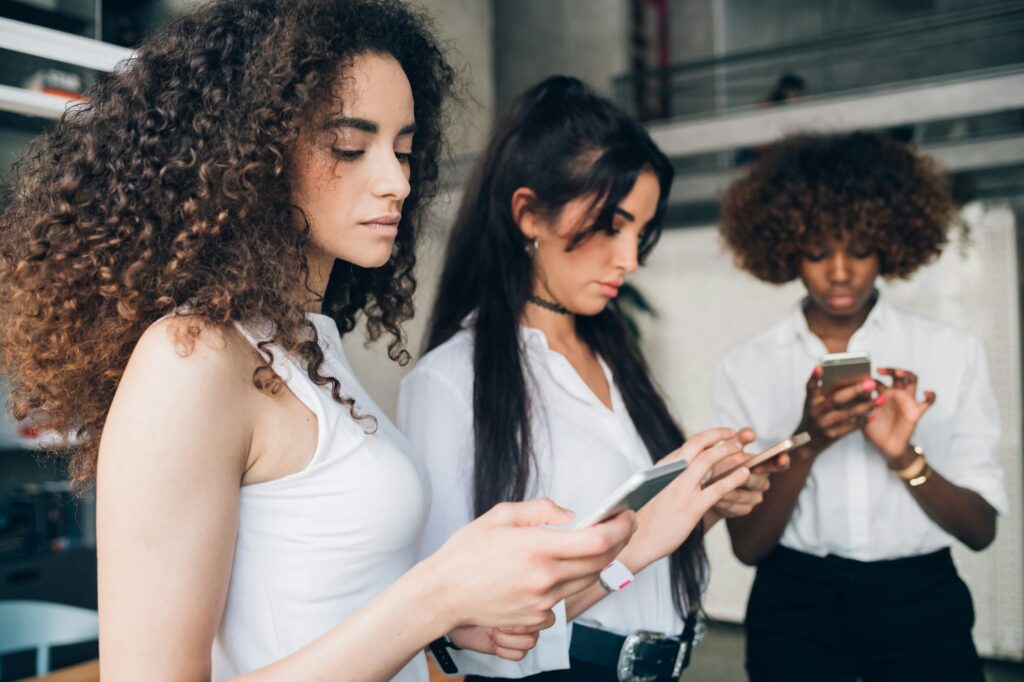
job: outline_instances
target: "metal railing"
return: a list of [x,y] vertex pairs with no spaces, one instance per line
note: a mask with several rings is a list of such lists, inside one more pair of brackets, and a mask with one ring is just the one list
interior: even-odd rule
[[768,106],[767,95],[781,74],[794,73],[806,82],[806,95],[816,96],[1010,65],[1024,62],[1024,2],[1017,0],[986,4],[873,27],[825,34],[813,39],[680,63],[664,69],[652,69],[616,77],[614,87],[618,102],[641,120],[660,120],[692,117],[749,107]]

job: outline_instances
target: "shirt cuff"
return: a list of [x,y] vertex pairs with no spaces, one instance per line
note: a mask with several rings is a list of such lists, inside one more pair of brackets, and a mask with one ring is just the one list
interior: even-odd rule
[[998,514],[1003,515],[1008,511],[1008,500],[1005,489],[1001,481],[987,476],[953,475],[948,477],[948,480],[956,485],[970,490],[978,494],[995,509]]
[[478,675],[490,677],[519,678],[537,674],[548,670],[569,669],[569,639],[572,627],[566,622],[565,601],[557,603],[553,609],[557,621],[551,627],[541,631],[536,646],[520,661],[511,661],[488,654],[465,650],[450,650],[451,655],[459,670],[458,675]]

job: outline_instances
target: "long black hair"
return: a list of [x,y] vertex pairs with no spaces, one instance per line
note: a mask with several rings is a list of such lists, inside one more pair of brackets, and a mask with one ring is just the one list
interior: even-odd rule
[[[499,502],[522,500],[526,495],[534,463],[529,423],[530,401],[518,330],[523,307],[533,288],[533,262],[526,250],[527,241],[512,216],[511,197],[518,188],[529,187],[538,197],[534,209],[555,217],[570,200],[592,196],[598,217],[593,225],[579,230],[568,242],[567,251],[599,231],[610,230],[615,208],[632,189],[641,171],[654,171],[661,187],[657,211],[640,238],[638,254],[641,263],[659,238],[674,168],[639,124],[574,78],[555,75],[520,94],[502,120],[474,170],[449,241],[440,286],[429,329],[427,350],[437,347],[459,331],[466,316],[474,312],[474,509],[478,516]],[[576,330],[582,340],[608,364],[634,424],[654,461],[679,447],[685,439],[652,381],[648,367],[614,299],[599,315],[576,317]],[[698,611],[706,563],[699,527],[672,557],[673,601],[680,616]]]

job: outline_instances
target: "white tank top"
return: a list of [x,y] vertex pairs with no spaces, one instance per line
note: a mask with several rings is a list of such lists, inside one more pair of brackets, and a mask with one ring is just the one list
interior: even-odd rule
[[[413,566],[417,558],[417,542],[430,500],[425,478],[408,455],[408,443],[362,388],[343,353],[340,336],[332,318],[311,313],[325,357],[320,373],[339,379],[343,393],[355,399],[358,414],[377,417],[376,433],[365,433],[370,426],[353,419],[347,408],[333,401],[328,388],[314,384],[301,364],[274,347],[273,369],[317,418],[318,438],[315,452],[306,469],[279,479],[241,487],[238,533],[225,608],[213,647],[213,680],[222,680],[278,661],[325,633],[375,597]],[[426,682],[428,675],[423,655],[418,655],[392,679],[404,682]],[[239,326],[240,330],[254,345],[262,336]],[[384,638],[379,645],[382,650],[390,646]]]

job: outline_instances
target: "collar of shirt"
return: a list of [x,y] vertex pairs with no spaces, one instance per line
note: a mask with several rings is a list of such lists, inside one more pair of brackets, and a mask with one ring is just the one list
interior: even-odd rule
[[[522,346],[535,360],[542,359],[544,365],[565,391],[573,397],[605,410],[609,410],[594,393],[565,356],[551,348],[546,336],[542,330],[524,325],[520,325],[519,330]],[[611,412],[616,413],[620,408],[621,398],[614,383],[610,369],[600,355],[595,355],[608,383],[612,402]]]
[[[823,341],[809,329],[804,311],[807,304],[806,296],[793,309],[786,323],[779,327],[777,341],[780,346],[787,347],[795,341],[800,343],[810,356],[818,358],[828,353]],[[865,321],[852,336],[848,345],[850,351],[866,350],[870,338],[875,331],[884,334],[892,331],[895,319],[887,302],[878,294],[874,305]]]

